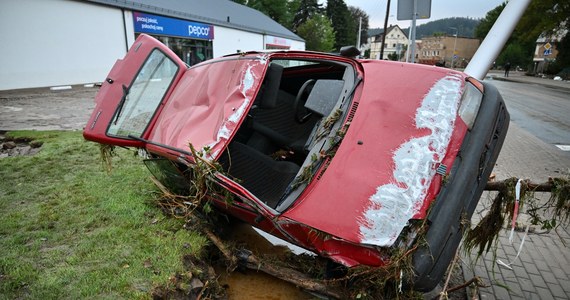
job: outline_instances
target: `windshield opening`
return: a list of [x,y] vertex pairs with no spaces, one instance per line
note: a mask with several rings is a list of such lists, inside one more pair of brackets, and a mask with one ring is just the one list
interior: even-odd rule
[[327,158],[319,156],[334,146],[333,132],[339,131],[345,118],[352,89],[356,82],[355,71],[351,65],[343,63],[314,60],[284,59],[273,59],[269,63],[259,91],[246,119],[219,160],[228,174],[237,179],[239,183],[269,207],[278,211],[283,211],[295,201],[314,175],[321,163]]

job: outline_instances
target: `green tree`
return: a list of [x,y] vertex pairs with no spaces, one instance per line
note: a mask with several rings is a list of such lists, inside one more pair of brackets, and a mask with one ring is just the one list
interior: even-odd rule
[[308,19],[317,14],[322,14],[323,10],[322,6],[318,2],[318,0],[298,0],[298,4],[294,14],[292,26],[293,31],[297,32],[297,28],[302,24],[305,23]]
[[362,25],[360,33],[361,37],[360,41],[361,45],[357,45],[360,46],[366,44],[368,36],[367,34],[369,27],[369,16],[366,12],[361,9],[357,7],[349,6],[349,10],[351,15],[351,19],[355,21],[355,31],[358,35],[359,20],[362,19]]
[[475,37],[481,40],[485,38],[487,34],[490,30],[493,25],[506,5],[506,3],[503,3],[486,13],[486,15],[475,29]]
[[517,28],[521,34],[521,39],[525,41],[535,42],[538,37],[543,33],[550,34],[556,33],[562,30],[569,29],[570,23],[570,1],[548,0],[532,0],[520,21]]
[[357,28],[356,21],[352,17],[344,0],[327,0],[326,14],[331,21],[332,26],[334,30],[335,38],[335,44],[334,46],[335,50],[339,50],[342,46],[353,45],[356,43],[356,34]]
[[[525,67],[532,62],[533,53],[535,49],[536,41],[540,35],[555,35],[568,29],[570,25],[570,1],[544,0],[532,0],[498,58],[497,61],[498,66],[510,61],[512,65],[518,65]],[[488,12],[475,31],[476,37],[481,39],[485,37],[500,14],[506,5],[505,2]],[[559,56],[565,57],[565,52],[570,52],[570,48],[566,47],[559,47]]]
[[508,61],[513,67],[521,67],[526,68],[529,64],[531,62],[528,49],[527,49],[521,44],[516,42],[512,42],[506,46],[500,54],[496,61],[499,66],[505,65]]
[[293,29],[293,19],[301,1],[302,0],[285,0],[287,1],[279,0],[231,0],[234,2],[250,7],[259,11],[266,15],[283,26],[291,30]]
[[263,13],[268,16],[275,21],[279,23],[285,27],[290,28],[292,21],[292,17],[288,10],[288,1],[278,0],[248,0],[246,5],[257,10]]
[[388,54],[387,57],[389,60],[396,61],[398,60],[398,56],[397,53],[390,53],[392,54]]
[[309,50],[325,52],[331,52],[333,49],[335,39],[333,29],[330,20],[325,16],[321,14],[315,14],[297,28],[297,34],[306,40],[306,49]]
[[559,50],[559,53],[556,60],[559,65],[563,68],[570,68],[570,31],[567,32],[567,33],[556,45]]

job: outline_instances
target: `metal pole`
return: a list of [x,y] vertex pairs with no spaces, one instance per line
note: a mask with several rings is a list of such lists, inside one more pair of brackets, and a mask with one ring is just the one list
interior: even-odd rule
[[385,45],[385,40],[387,32],[387,27],[389,15],[390,5],[391,0],[388,0],[387,3],[386,13],[384,25],[384,33],[383,33],[381,46],[380,55],[379,59],[382,60],[383,58],[384,51]]
[[412,21],[410,24],[409,31],[408,46],[406,52],[406,62],[409,62],[410,60],[411,45],[412,38],[411,40],[413,28],[412,27]]
[[455,57],[456,47],[458,32],[458,28],[452,27],[448,27],[456,30],[454,45],[451,61],[451,69],[455,68],[454,67],[454,63]]
[[413,31],[411,49],[411,63],[413,63],[415,62],[415,58],[416,30],[417,9],[417,0],[414,0],[413,12],[412,21],[412,27]]
[[362,21],[362,17],[360,17],[359,20],[359,26],[357,38],[357,43],[356,48],[360,50],[361,41]]
[[512,0],[507,2],[507,4],[503,11],[494,24],[465,70],[466,73],[480,80],[484,79],[485,76],[506,42],[511,34],[515,27],[531,0]]

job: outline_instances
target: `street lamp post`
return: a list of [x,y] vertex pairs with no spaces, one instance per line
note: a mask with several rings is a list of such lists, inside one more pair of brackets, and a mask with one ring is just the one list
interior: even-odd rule
[[458,32],[458,28],[454,27],[450,27],[448,28],[455,29],[456,33],[455,34],[454,47],[451,60],[451,67],[453,70],[454,66],[454,62],[455,58],[456,47]]

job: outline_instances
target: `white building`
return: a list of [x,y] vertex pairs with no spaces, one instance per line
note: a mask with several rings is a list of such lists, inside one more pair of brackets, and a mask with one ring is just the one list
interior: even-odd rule
[[67,85],[101,82],[108,73],[116,60],[123,57],[139,33],[145,33],[157,37],[190,65],[215,57],[242,51],[272,49],[305,50],[304,40],[260,12],[228,0],[172,0],[168,1],[136,0],[25,0],[12,1],[0,0],[0,35],[2,39],[0,50],[0,90]]
[[402,58],[404,57],[405,51],[409,41],[407,35],[403,31],[398,25],[392,25],[386,29],[387,33],[385,40],[384,49],[382,58],[380,58],[380,54],[382,45],[382,37],[384,32],[383,28],[375,34],[377,35],[369,36],[370,44],[370,58],[375,59],[387,59],[389,55],[395,54],[400,56]]

